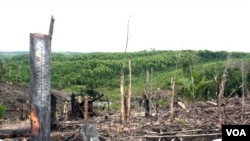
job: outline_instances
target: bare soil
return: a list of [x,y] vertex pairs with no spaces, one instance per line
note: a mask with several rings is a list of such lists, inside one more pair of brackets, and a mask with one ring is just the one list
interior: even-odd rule
[[[218,115],[218,107],[205,101],[203,102],[189,102],[181,101],[186,106],[186,110],[175,103],[174,121],[170,122],[169,106],[159,106],[157,117],[154,110],[152,108],[150,117],[145,117],[144,108],[140,107],[138,102],[133,102],[130,121],[122,125],[120,122],[120,115],[119,111],[105,110],[95,109],[98,114],[97,116],[91,117],[86,121],[82,119],[72,118],[64,119],[62,115],[58,112],[59,116],[61,119],[57,129],[51,132],[51,140],[78,141],[82,140],[79,130],[87,123],[93,124],[96,126],[100,140],[116,140],[147,141],[145,140],[154,141],[162,140],[163,141],[210,141],[221,137],[221,124],[250,124],[250,100],[249,96],[245,98],[245,106],[243,115],[243,119],[241,119],[242,114],[241,107],[240,98],[234,96],[226,100],[226,104],[222,106],[224,113],[223,120],[219,122]],[[0,122],[0,139],[7,141],[21,141],[30,140],[30,130],[30,123],[29,118],[22,114],[22,110],[25,111],[25,103],[29,96],[29,88],[21,85],[13,85],[4,83],[0,83],[0,103],[7,105],[7,110],[3,118]],[[71,94],[66,92],[53,90],[52,92],[56,95],[58,102],[57,110],[62,109],[63,101]],[[17,131],[18,129],[21,134],[9,134],[5,131]]]

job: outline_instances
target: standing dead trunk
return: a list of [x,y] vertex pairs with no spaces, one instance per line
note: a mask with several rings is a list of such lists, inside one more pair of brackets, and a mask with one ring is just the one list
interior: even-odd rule
[[150,115],[150,107],[149,100],[150,86],[150,80],[149,76],[150,78],[149,73],[147,69],[146,74],[146,81],[145,96],[144,95],[145,103],[145,107],[146,111],[145,115],[146,117]]
[[51,81],[50,82],[51,76],[51,40],[50,36],[46,35],[38,34],[30,34],[30,101],[32,106],[31,121],[32,132],[31,139],[33,141],[39,141],[50,140],[50,135],[51,113],[51,96],[50,91],[51,85],[50,87]]
[[120,88],[121,98],[120,103],[121,101],[120,106],[120,110],[121,114],[120,112],[121,120],[122,125],[123,124],[125,120],[124,107],[124,72],[122,69],[120,77]]
[[170,104],[170,121],[173,122],[174,118],[174,102],[175,88],[175,82],[173,78],[171,78],[171,88],[172,92]]
[[57,100],[55,95],[53,94],[51,94],[51,129],[57,129],[55,128],[59,125],[57,125],[56,114],[56,108]]
[[50,141],[51,121],[51,95],[50,91],[51,87],[51,43],[53,31],[54,19],[52,15],[50,23],[49,35],[45,35],[36,33],[31,33],[30,36],[30,93],[29,95],[30,99],[31,111],[30,115],[31,119],[31,141]]
[[[181,52],[178,54],[176,54],[176,66],[175,70],[174,77],[171,78],[171,86],[172,92],[170,104],[170,121],[173,122],[174,118],[174,104],[175,90],[176,73],[177,71],[179,58],[181,57]],[[191,76],[192,74],[192,70],[190,66]]]
[[[218,110],[219,122],[223,123],[221,122],[223,122],[222,120],[222,116],[225,117],[224,112],[221,107],[222,105],[222,101],[224,105],[224,92],[226,80],[228,66],[230,62],[229,61],[229,57],[225,67],[222,78],[221,79],[221,83],[219,87],[219,94],[217,96]],[[224,118],[225,120],[227,119],[225,118]]]
[[84,99],[84,119],[85,121],[88,120],[88,98],[89,100],[88,96],[85,96]]
[[130,59],[128,63],[129,65],[129,86],[127,100],[126,99],[127,103],[126,106],[127,104],[126,115],[126,120],[128,123],[130,114],[131,100],[131,95],[132,81],[132,75],[131,71],[132,73],[131,66],[131,62]]
[[241,65],[242,69],[242,98],[241,105],[242,103],[241,112],[242,112],[241,115],[241,120],[243,123],[244,118],[244,114],[245,100],[245,96],[244,83],[244,72],[243,74],[244,70],[244,66],[243,61],[242,59],[242,67]]
[[127,115],[128,111],[128,104],[127,106],[128,102],[127,99],[128,101],[128,90],[125,90],[124,93],[124,118],[126,122],[128,119]]
[[77,111],[78,113],[77,107],[78,109],[78,104],[77,106],[78,102],[77,104],[75,97],[75,95],[72,91],[71,100],[71,107],[72,117],[76,117]]

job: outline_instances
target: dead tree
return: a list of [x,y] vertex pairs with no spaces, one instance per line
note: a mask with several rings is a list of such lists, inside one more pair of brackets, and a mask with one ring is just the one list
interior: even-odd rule
[[[74,102],[74,101],[76,102],[71,105],[74,105],[72,110],[71,108],[72,113],[71,111],[71,117],[76,118],[74,117],[84,118],[86,121],[88,117],[95,116],[96,114],[93,109],[93,102],[103,97],[104,95],[105,94],[100,94],[100,95],[94,98],[93,98],[89,96],[84,96],[84,100],[82,102],[82,98],[83,97],[79,96],[78,95],[77,102],[74,100],[70,100]],[[72,98],[75,97],[73,93],[72,95]]]
[[244,114],[245,100],[245,96],[244,83],[244,68],[243,59],[242,61],[242,65],[241,63],[242,67],[241,65],[242,69],[241,67],[242,71],[242,98],[241,105],[242,103],[241,107],[242,105],[241,110],[242,114],[241,115],[241,120],[243,123]]
[[86,96],[84,98],[84,120],[87,120],[88,118],[88,102],[89,98],[90,97]]
[[73,117],[76,117],[77,111],[78,113],[78,108],[76,107],[78,107],[75,97],[75,95],[72,91],[71,100],[71,112]]
[[56,114],[56,107],[57,101],[56,97],[52,92],[51,97],[51,129],[57,129],[55,128],[59,125],[57,125]]
[[150,89],[150,84],[149,73],[147,69],[146,85],[144,89],[144,92],[142,100],[140,102],[140,107],[141,105],[144,106],[145,110],[145,117],[150,117],[150,107],[152,107],[155,113],[157,113],[156,109],[153,104],[150,98],[150,92],[151,94]]
[[51,95],[50,91],[51,85],[50,87],[51,81],[51,40],[53,28],[54,19],[52,15],[51,19],[50,30],[49,35],[40,34],[36,33],[31,33],[30,36],[30,93],[31,111],[31,115],[30,113],[31,119],[31,140],[42,141],[46,140],[48,141],[50,140],[51,110]]
[[125,92],[125,121],[128,122],[129,120],[130,113],[131,101],[131,95],[132,81],[131,66],[131,62],[129,59],[128,63],[129,61],[128,66],[129,64],[129,87],[128,91]]
[[[219,92],[217,96],[218,111],[219,121],[220,122],[222,123],[222,116],[225,117],[225,116],[224,112],[221,107],[222,105],[222,100],[224,100],[224,92],[226,80],[227,72],[228,67],[230,63],[230,56],[229,54],[228,58],[224,71],[222,76],[221,81],[219,88]],[[223,119],[227,120],[225,118]],[[223,103],[224,105],[224,102]]]
[[175,91],[175,87],[176,73],[178,66],[178,61],[180,60],[178,60],[181,55],[181,51],[179,54],[176,54],[176,66],[175,70],[174,77],[171,78],[171,88],[172,92],[170,104],[170,121],[173,122],[174,118],[174,103]]
[[67,122],[68,118],[68,102],[65,100],[64,104],[63,109],[64,120],[66,120]]
[[121,123],[123,124],[125,120],[124,105],[124,72],[122,69],[120,76],[120,92],[121,96],[120,105],[120,109]]
[[145,115],[147,118],[150,114],[150,107],[149,100],[150,86],[150,82],[149,78],[150,80],[149,76],[150,78],[149,73],[147,69],[146,74],[146,84],[144,97],[143,97],[145,101],[145,105],[144,105],[146,110]]
[[171,92],[172,92],[170,104],[170,121],[173,122],[174,118],[174,102],[175,88],[175,82],[174,78],[171,78]]

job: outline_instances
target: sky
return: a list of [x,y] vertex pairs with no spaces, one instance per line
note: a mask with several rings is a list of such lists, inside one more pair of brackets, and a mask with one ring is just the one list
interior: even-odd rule
[[29,51],[30,45],[30,33],[37,33],[48,34],[51,15],[55,18],[53,38],[51,47],[53,52],[65,51],[76,52],[124,52],[127,39],[127,28],[129,19],[129,36],[127,51],[130,52],[155,49],[156,50],[194,50],[231,51],[250,52],[250,0],[0,0],[0,51]]

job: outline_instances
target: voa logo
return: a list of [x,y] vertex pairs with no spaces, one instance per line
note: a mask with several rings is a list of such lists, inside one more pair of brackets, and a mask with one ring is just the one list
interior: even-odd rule
[[244,129],[238,130],[240,129],[226,129],[227,135],[229,136],[233,135],[231,136],[246,136],[246,133]]

